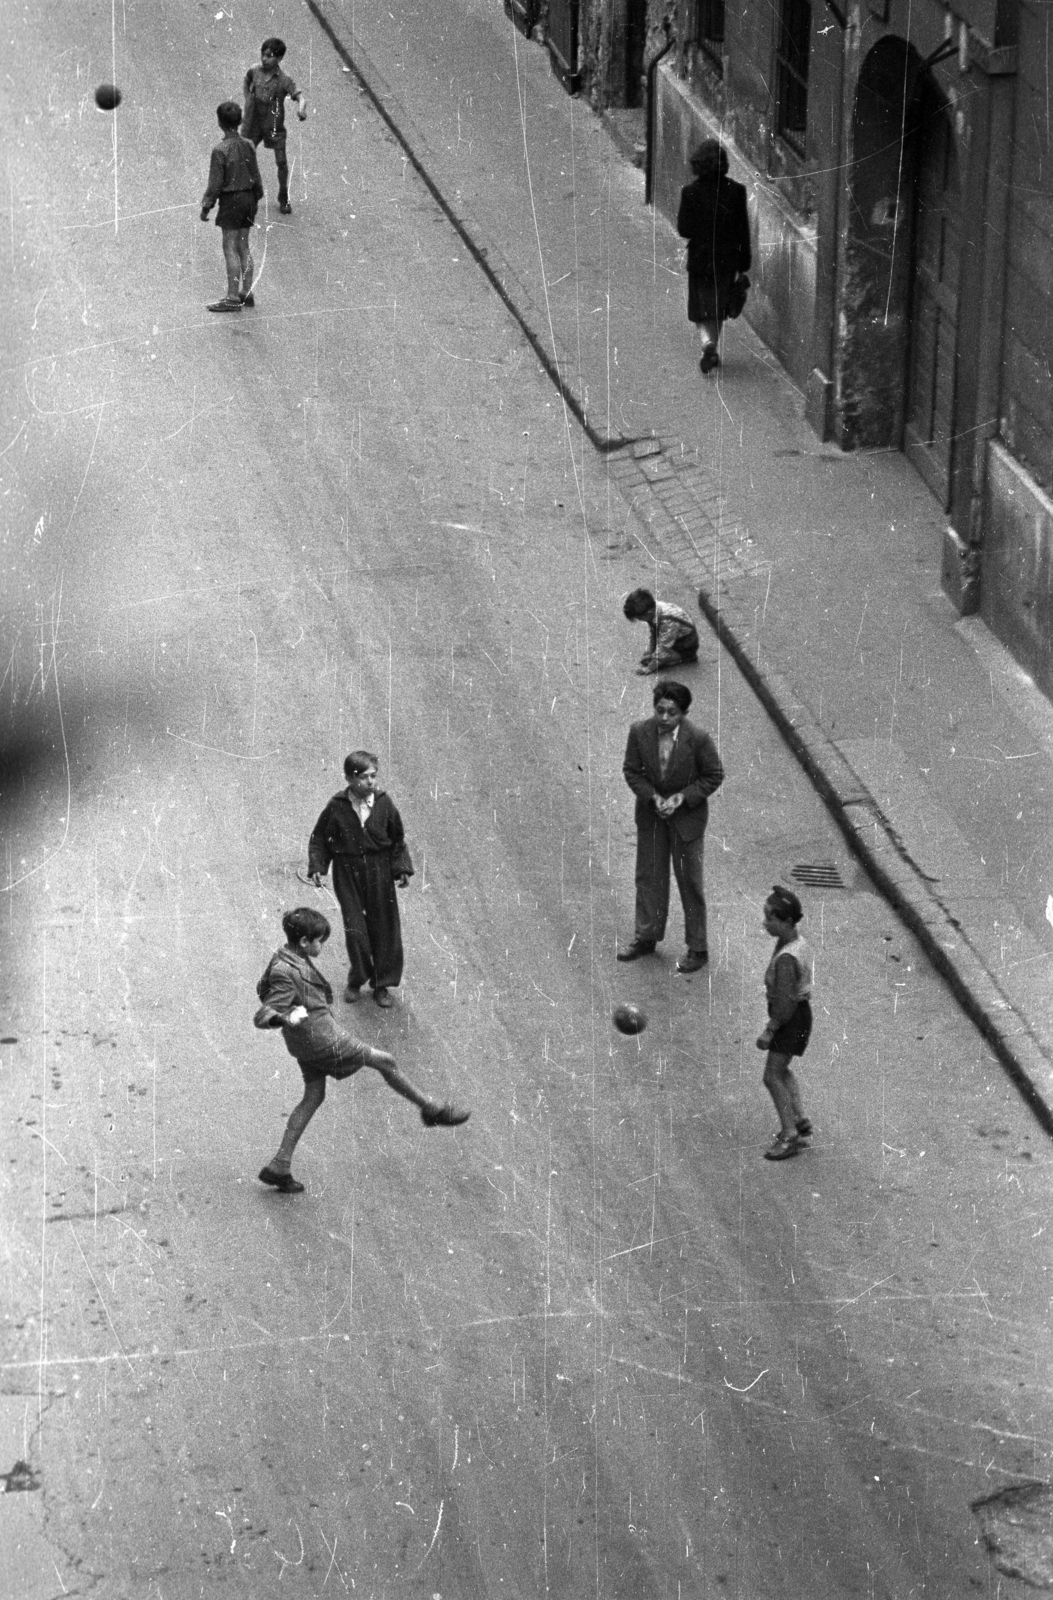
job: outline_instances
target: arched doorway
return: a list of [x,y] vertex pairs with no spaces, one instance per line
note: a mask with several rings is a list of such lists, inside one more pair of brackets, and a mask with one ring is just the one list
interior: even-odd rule
[[911,44],[891,35],[872,47],[859,74],[853,118],[853,155],[839,303],[842,334],[838,361],[837,434],[843,448],[903,448],[945,506],[948,499],[952,447],[960,242],[960,194],[953,127],[948,103]]

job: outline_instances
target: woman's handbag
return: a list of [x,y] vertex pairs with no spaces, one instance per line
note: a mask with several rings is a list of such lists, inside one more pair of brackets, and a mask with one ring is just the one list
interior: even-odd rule
[[746,304],[748,291],[750,287],[750,277],[744,273],[739,273],[732,283],[728,291],[725,304],[725,318],[734,320],[740,316]]

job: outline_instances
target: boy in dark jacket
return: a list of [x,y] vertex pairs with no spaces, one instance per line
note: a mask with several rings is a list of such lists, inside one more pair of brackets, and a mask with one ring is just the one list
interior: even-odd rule
[[314,963],[331,931],[327,918],[312,908],[295,908],[281,919],[287,943],[273,955],[256,988],[261,1004],[253,1019],[256,1028],[281,1028],[287,1048],[299,1064],[304,1081],[304,1097],[292,1113],[277,1153],[259,1173],[260,1181],[285,1193],[301,1193],[305,1187],[291,1176],[291,1159],[300,1138],[325,1097],[327,1075],[339,1080],[351,1076],[365,1065],[378,1070],[392,1089],[419,1107],[425,1126],[455,1126],[465,1122],[470,1114],[448,1103],[442,1106],[416,1088],[399,1070],[393,1057],[356,1039],[339,1026],[331,1012],[332,989]]
[[406,887],[414,870],[406,844],[402,818],[388,795],[376,788],[378,757],[370,751],[356,750],[343,762],[347,788],[331,798],[318,820],[309,840],[308,873],[319,888],[332,863],[333,888],[342,912],[349,966],[345,999],[354,1004],[367,982],[373,987],[375,1003],[385,1009],[394,1004],[390,991],[401,983],[404,958],[396,887]]
[[224,136],[212,151],[208,184],[201,203],[201,221],[207,221],[212,207],[218,200],[217,225],[222,229],[222,245],[227,275],[227,297],[207,306],[211,312],[240,312],[243,306],[255,305],[253,294],[254,265],[250,251],[249,238],[263,190],[254,146],[238,133],[242,118],[241,106],[228,100],[217,107],[217,118]]

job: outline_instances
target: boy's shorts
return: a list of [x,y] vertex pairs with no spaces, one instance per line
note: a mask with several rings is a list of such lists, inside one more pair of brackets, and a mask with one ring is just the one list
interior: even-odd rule
[[352,1076],[359,1071],[363,1064],[361,1061],[351,1061],[343,1051],[338,1048],[325,1057],[311,1060],[298,1062],[305,1082],[327,1077],[341,1080]]
[[808,1044],[812,1028],[812,1013],[810,1003],[806,1000],[799,1003],[795,1012],[772,1036],[769,1048],[771,1052],[794,1057],[802,1056]]
[[223,229],[239,229],[251,227],[254,223],[257,209],[257,202],[255,196],[251,190],[224,192],[220,194],[216,220],[216,224]]
[[287,129],[283,127],[272,133],[268,132],[264,134],[257,133],[252,136],[254,145],[263,142],[264,148],[274,150],[277,160],[285,160],[287,149]]

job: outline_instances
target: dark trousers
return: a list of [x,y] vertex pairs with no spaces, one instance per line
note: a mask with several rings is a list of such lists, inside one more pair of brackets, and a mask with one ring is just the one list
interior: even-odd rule
[[335,856],[332,863],[333,887],[342,912],[349,965],[348,983],[357,987],[369,984],[375,988],[398,987],[404,966],[399,907],[389,851],[360,857]]
[[635,939],[644,942],[659,942],[664,938],[669,906],[670,864],[675,875],[685,916],[685,940],[688,950],[701,954],[708,953],[706,909],[703,886],[703,857],[704,833],[694,840],[684,841],[674,830],[669,821],[656,814],[637,830]]

